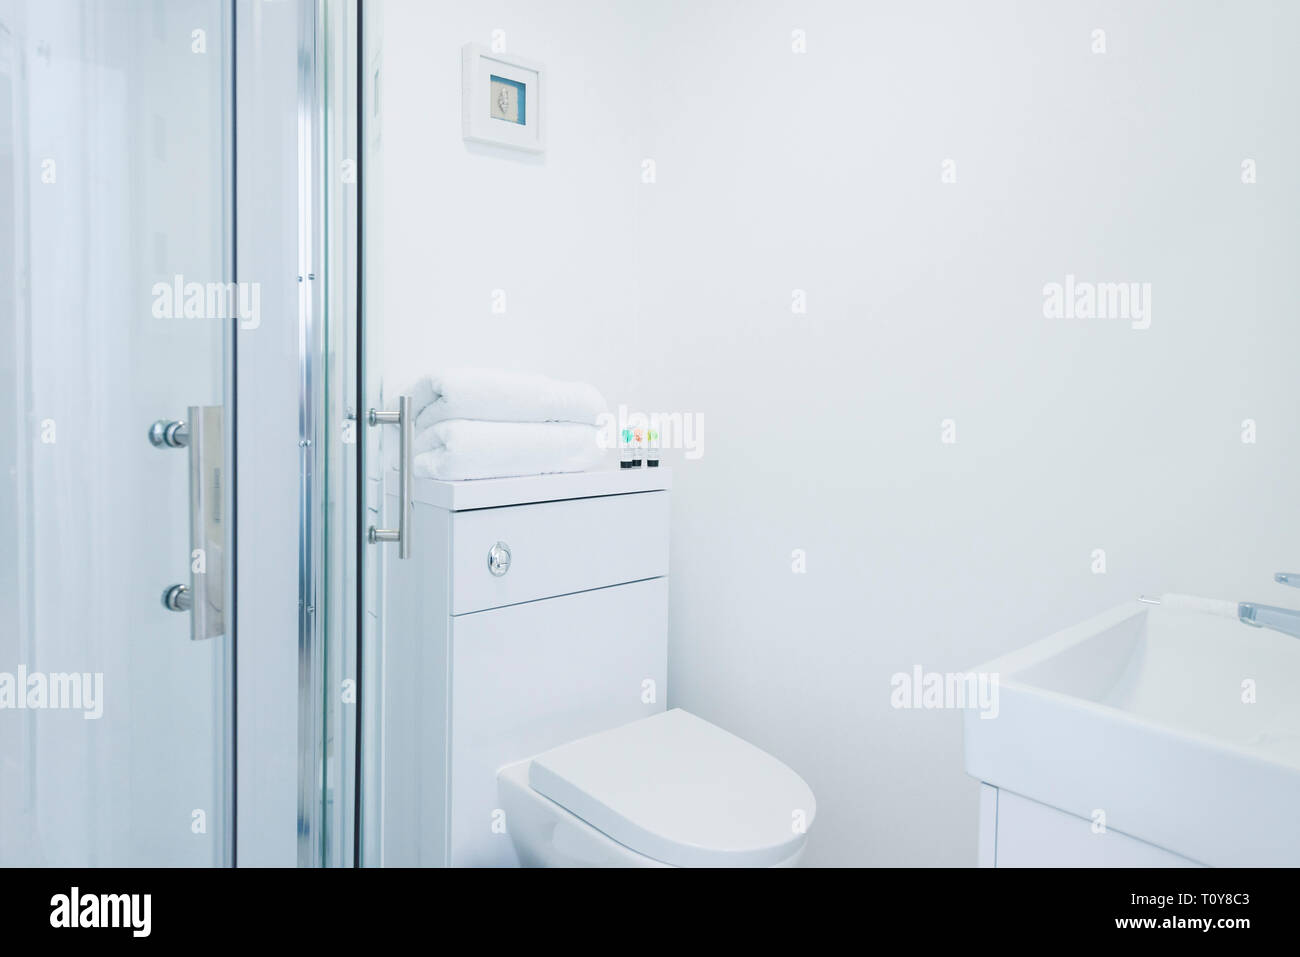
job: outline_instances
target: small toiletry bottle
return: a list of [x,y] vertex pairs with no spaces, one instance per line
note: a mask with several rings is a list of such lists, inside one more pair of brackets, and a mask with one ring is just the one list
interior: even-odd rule
[[654,468],[659,466],[659,435],[658,430],[648,429],[647,434],[646,465],[650,468]]
[[627,469],[632,467],[632,432],[628,429],[623,429],[619,434],[620,462],[620,469]]
[[642,466],[643,451],[645,443],[645,430],[638,428],[633,430],[633,442],[632,463],[631,467],[638,468]]

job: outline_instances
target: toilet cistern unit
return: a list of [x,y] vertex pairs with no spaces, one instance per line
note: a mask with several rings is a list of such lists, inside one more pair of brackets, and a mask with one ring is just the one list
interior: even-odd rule
[[383,862],[389,866],[789,866],[798,860],[816,813],[813,792],[795,771],[757,747],[681,709],[666,710],[668,564],[670,470],[617,470],[463,482],[414,481],[413,559],[384,563],[387,597],[382,623],[385,688],[381,705]]

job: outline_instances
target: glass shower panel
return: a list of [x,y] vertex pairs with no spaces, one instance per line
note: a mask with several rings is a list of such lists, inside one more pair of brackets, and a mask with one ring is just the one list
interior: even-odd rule
[[259,322],[256,289],[231,286],[231,10],[223,0],[0,0],[0,586],[0,865],[219,865],[231,862],[233,591],[229,462],[234,327]]

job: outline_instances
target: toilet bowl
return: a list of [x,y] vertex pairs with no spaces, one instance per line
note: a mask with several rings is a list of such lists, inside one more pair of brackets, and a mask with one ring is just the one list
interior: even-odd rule
[[759,748],[687,712],[674,709],[568,743],[500,769],[497,786],[509,834],[523,866],[702,867],[793,866],[800,857],[816,811],[812,790],[793,770]]

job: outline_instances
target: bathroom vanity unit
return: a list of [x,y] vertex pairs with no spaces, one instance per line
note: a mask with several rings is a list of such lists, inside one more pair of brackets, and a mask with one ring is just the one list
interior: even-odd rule
[[460,482],[414,480],[410,559],[386,555],[384,570],[382,749],[383,863],[388,866],[507,866],[519,863],[498,794],[498,771],[504,766],[571,741],[664,711],[666,698],[670,472],[666,469],[638,469]]
[[985,718],[972,709],[964,715],[965,767],[981,784],[980,863],[986,866],[1298,866],[1300,855],[1300,698],[1293,692],[1300,677],[1300,640],[1221,618],[1172,612],[1132,601],[975,669],[999,678],[997,717]]

